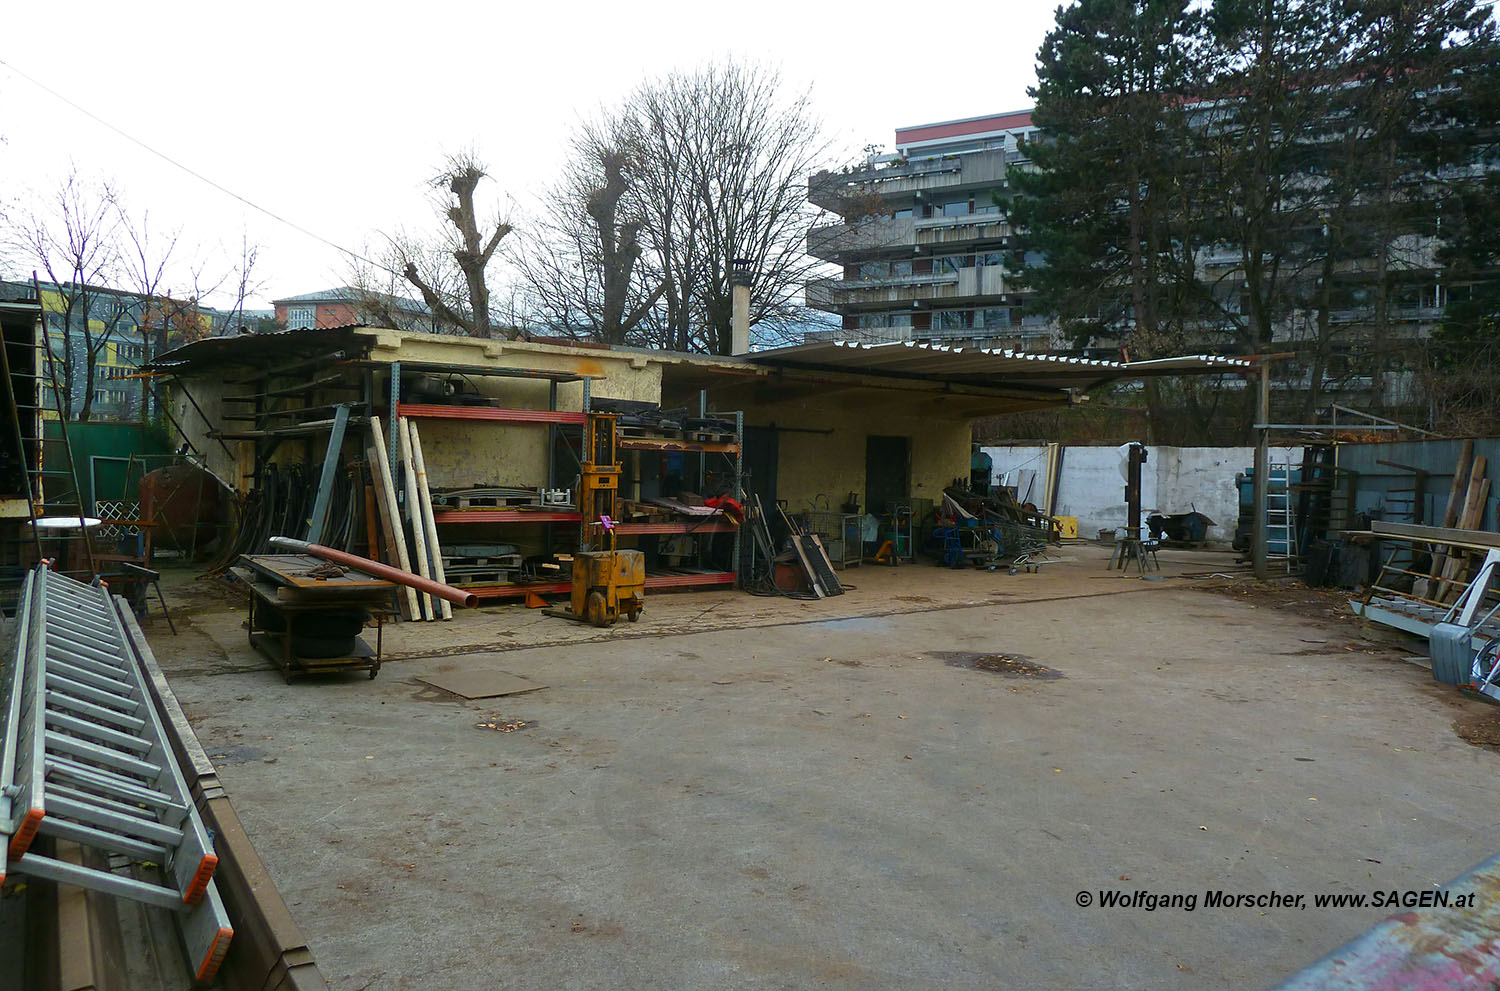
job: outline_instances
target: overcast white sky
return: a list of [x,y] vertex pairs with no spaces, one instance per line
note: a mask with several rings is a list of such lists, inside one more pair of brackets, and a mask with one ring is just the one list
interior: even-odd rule
[[[779,67],[790,90],[810,89],[815,110],[846,157],[870,142],[889,145],[896,127],[1027,107],[1036,51],[1054,18],[1055,2],[1030,0],[927,11],[909,3],[682,2],[400,3],[321,3],[89,2],[15,4],[5,13],[0,59],[256,204],[350,249],[378,242],[378,231],[434,225],[422,185],[449,151],[474,147],[490,165],[492,195],[510,197],[521,217],[561,162],[568,133],[577,120],[619,100],[643,79],[731,55]],[[270,219],[154,157],[0,65],[0,197],[13,201],[53,187],[69,165],[118,184],[134,211],[150,209],[154,225],[182,228],[183,243],[225,268],[244,231],[262,247],[257,274],[265,288],[250,305],[348,282],[348,266],[338,251]]]

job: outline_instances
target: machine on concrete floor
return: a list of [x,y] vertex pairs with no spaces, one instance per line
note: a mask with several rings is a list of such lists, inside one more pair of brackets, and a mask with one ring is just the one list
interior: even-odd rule
[[[583,517],[581,548],[573,557],[571,601],[569,610],[547,610],[548,614],[588,622],[597,627],[611,626],[623,614],[634,623],[644,609],[645,561],[641,550],[618,550],[615,523],[621,465],[617,453],[617,414],[589,413],[585,422],[584,459],[580,465],[579,507]],[[608,549],[595,549],[595,544],[607,541]]]

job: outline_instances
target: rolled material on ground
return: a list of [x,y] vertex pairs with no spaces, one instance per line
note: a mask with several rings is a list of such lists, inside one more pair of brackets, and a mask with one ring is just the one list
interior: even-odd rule
[[277,536],[269,538],[269,543],[274,547],[297,553],[303,553],[322,558],[410,588],[422,591],[466,608],[477,608],[478,597],[471,592],[425,578],[372,560],[324,546],[290,538]]

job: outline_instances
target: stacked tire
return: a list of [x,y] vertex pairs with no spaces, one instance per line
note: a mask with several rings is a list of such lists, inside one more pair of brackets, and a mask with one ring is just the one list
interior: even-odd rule
[[334,609],[311,612],[297,612],[289,614],[277,609],[267,608],[257,616],[262,628],[269,632],[289,633],[291,640],[291,654],[296,657],[310,659],[322,659],[351,656],[356,653],[358,636],[371,617],[364,609]]

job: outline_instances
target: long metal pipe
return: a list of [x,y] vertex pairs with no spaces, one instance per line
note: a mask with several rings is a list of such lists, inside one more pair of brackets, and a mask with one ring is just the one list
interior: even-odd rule
[[372,576],[390,581],[422,591],[466,608],[475,608],[478,604],[478,597],[474,593],[445,584],[433,581],[388,565],[321,545],[286,537],[274,536],[269,539],[270,545],[290,551],[311,555],[364,572]]

